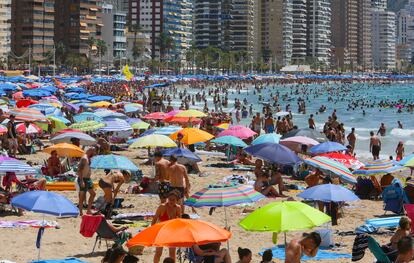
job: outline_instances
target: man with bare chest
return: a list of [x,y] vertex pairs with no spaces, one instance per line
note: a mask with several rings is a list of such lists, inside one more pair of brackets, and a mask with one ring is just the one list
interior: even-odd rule
[[177,163],[177,158],[174,154],[170,158],[170,162],[167,169],[167,174],[170,180],[170,191],[174,191],[174,190],[180,194],[179,197],[179,202],[181,205],[183,210],[183,199],[186,194],[189,193],[190,189],[190,184],[189,179],[186,168],[184,165]]
[[161,203],[165,203],[167,198],[170,191],[170,180],[168,172],[168,167],[170,163],[168,160],[164,159],[162,153],[158,151],[154,153],[155,169],[155,176],[154,181],[158,181],[158,192]]

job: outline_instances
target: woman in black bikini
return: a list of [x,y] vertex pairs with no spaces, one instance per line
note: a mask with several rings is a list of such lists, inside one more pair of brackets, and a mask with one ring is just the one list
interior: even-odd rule
[[117,172],[110,172],[108,173],[99,180],[98,184],[100,188],[104,191],[104,198],[106,203],[109,204],[113,204],[114,201],[119,191],[122,184],[124,183],[128,183],[130,180],[131,176],[129,172],[122,169],[121,173]]

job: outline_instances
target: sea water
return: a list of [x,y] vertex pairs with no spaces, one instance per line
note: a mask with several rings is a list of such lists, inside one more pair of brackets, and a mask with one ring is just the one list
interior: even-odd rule
[[[234,102],[236,98],[242,100],[247,99],[247,109],[252,103],[254,112],[262,112],[263,103],[270,101],[273,105],[272,96],[279,92],[279,101],[282,111],[286,111],[286,105],[290,104],[293,115],[293,123],[300,128],[307,128],[309,115],[313,114],[318,130],[322,131],[323,126],[335,108],[339,123],[344,123],[347,136],[353,126],[356,130],[357,138],[355,153],[363,160],[370,159],[369,146],[370,131],[377,133],[380,124],[384,123],[387,128],[386,136],[380,136],[382,144],[381,158],[387,158],[391,155],[395,157],[395,150],[399,141],[403,141],[405,146],[405,153],[408,154],[414,151],[414,114],[407,111],[406,104],[414,104],[414,84],[358,84],[345,84],[325,83],[321,84],[300,85],[296,84],[264,86],[260,93],[255,91],[254,86],[249,86],[239,92],[235,89],[229,89],[229,106],[223,110],[227,112],[234,112]],[[297,102],[299,98],[306,100],[306,114],[299,114]],[[348,108],[349,103],[356,100],[362,100],[367,105],[353,109]],[[207,96],[209,110],[214,109],[212,96]],[[250,115],[247,119],[242,119],[241,125],[249,125],[251,121]],[[397,105],[401,99],[403,103],[402,113],[398,113]],[[187,93],[194,94],[201,91],[199,90],[188,88]],[[391,105],[386,107],[378,107],[380,100]],[[317,112],[322,104],[328,109],[322,113]],[[403,129],[398,129],[398,119],[404,125]],[[202,109],[204,104],[196,103],[195,108]],[[178,107],[181,103],[174,100],[173,105]],[[283,94],[287,94],[286,100],[282,100]],[[299,88],[300,92],[297,95],[294,91]],[[259,102],[259,94],[263,99]],[[367,106],[373,104],[373,107]]]

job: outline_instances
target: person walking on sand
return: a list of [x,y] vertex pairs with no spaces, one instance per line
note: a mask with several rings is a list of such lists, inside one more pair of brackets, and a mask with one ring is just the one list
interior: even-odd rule
[[375,135],[373,131],[371,131],[370,134],[371,138],[370,139],[370,144],[369,148],[371,153],[372,153],[373,159],[375,160],[379,159],[379,155],[381,148],[381,142],[379,138]]
[[79,215],[82,216],[83,214],[83,204],[86,198],[86,194],[88,191],[89,195],[87,210],[87,214],[91,214],[91,210],[94,199],[96,195],[91,177],[91,170],[90,165],[92,157],[95,155],[96,151],[95,147],[91,147],[86,150],[85,155],[81,159],[79,163],[77,174],[78,176],[77,181],[79,188],[79,204],[78,202],[79,210]]
[[181,206],[183,214],[184,213],[184,209],[183,200],[184,196],[189,193],[190,189],[190,185],[189,178],[188,176],[186,167],[184,165],[177,163],[177,158],[174,154],[170,158],[170,164],[168,165],[168,169],[167,169],[170,180],[170,191],[175,191],[179,193],[178,198],[178,202]]
[[161,203],[165,203],[165,202],[170,191],[170,182],[168,170],[170,162],[167,160],[163,158],[163,154],[159,151],[154,152],[155,170],[155,176],[154,181],[158,181],[158,193],[160,200]]
[[290,241],[286,247],[285,252],[285,263],[301,263],[301,258],[304,254],[309,257],[315,257],[318,251],[321,242],[321,238],[319,233],[313,232],[308,234],[304,233],[302,239],[294,239]]

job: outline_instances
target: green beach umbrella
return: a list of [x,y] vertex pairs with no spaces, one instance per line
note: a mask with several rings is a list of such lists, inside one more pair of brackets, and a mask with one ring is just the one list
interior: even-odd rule
[[275,232],[277,233],[309,229],[319,226],[331,220],[331,217],[320,211],[304,203],[293,201],[286,201],[282,202],[272,202],[256,210],[239,222],[239,225],[244,229],[248,231],[265,232]]
[[105,124],[104,123],[100,123],[96,121],[85,121],[83,122],[75,123],[69,126],[69,128],[74,129],[76,129],[84,132],[93,131],[94,131],[105,126]]
[[147,128],[151,125],[145,122],[141,121],[142,122],[137,122],[132,124],[131,127],[134,129],[139,129],[137,130],[145,129],[149,129]]

